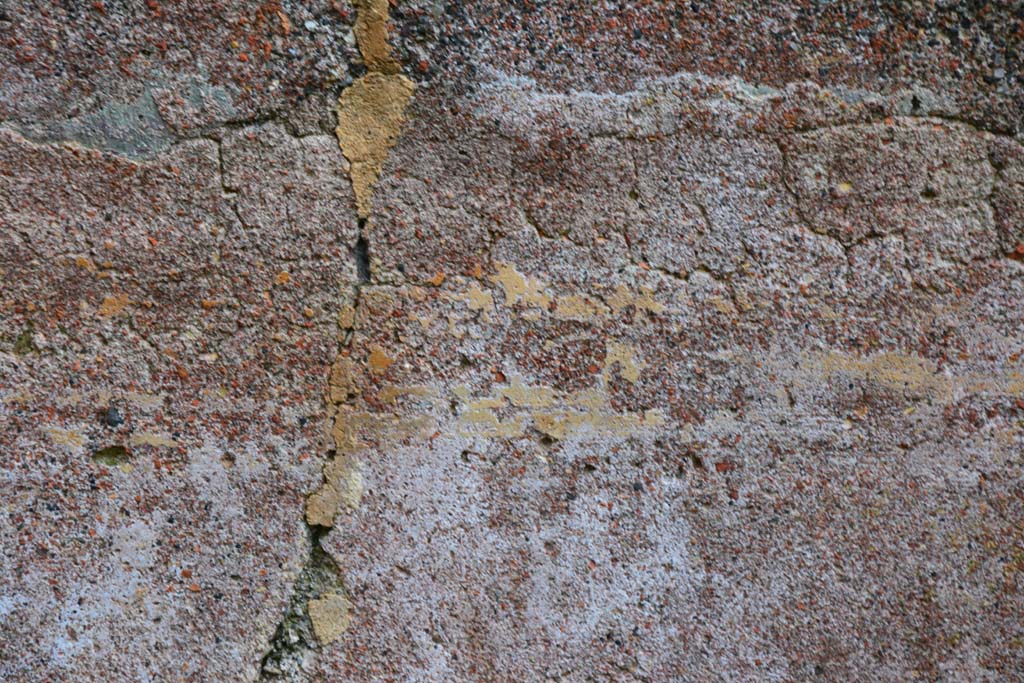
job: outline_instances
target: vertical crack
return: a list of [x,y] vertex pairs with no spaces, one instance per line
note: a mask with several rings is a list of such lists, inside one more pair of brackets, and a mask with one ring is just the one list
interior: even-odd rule
[[[342,348],[350,345],[363,287],[372,281],[369,236],[373,188],[380,176],[384,164],[400,133],[406,107],[414,91],[415,85],[400,73],[400,64],[392,57],[387,35],[389,0],[356,0],[357,16],[356,29],[357,43],[369,72],[343,91],[339,98],[337,136],[341,150],[350,163],[349,174],[356,200],[359,234],[353,249],[357,279],[353,284],[354,300],[349,312],[350,324],[341,343]],[[308,556],[295,583],[287,609],[274,634],[260,663],[259,682],[304,683],[309,680],[316,657],[323,646],[339,638],[349,625],[351,608],[338,566],[322,546],[339,505],[345,500],[348,505],[356,505],[362,490],[357,461],[338,461],[339,455],[332,450],[324,467],[324,483],[308,500],[304,522],[307,530]],[[222,150],[219,146],[222,184],[226,192]],[[314,499],[318,502],[312,515],[310,504]]]

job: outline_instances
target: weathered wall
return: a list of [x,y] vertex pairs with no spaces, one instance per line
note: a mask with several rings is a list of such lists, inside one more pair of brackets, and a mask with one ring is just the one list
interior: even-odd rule
[[1022,14],[1013,4],[720,3],[404,2],[230,2],[7,3],[0,7],[0,274],[0,501],[0,679],[7,681],[786,681],[1024,681],[1024,191]]

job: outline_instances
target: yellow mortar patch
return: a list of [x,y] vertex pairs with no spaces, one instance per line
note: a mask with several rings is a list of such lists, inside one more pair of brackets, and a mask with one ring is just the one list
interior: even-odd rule
[[467,436],[481,436],[495,438],[508,438],[522,436],[526,430],[525,418],[520,416],[502,422],[491,410],[473,407],[464,412],[460,419],[460,426],[465,427],[459,430],[460,435]]
[[406,418],[384,415],[378,413],[359,411],[340,410],[336,417],[332,432],[338,454],[354,453],[365,447],[365,439],[371,439],[377,442],[399,442],[416,436],[429,434],[432,422],[426,417]]
[[320,598],[310,600],[308,604],[308,611],[316,637],[323,646],[336,641],[347,630],[351,622],[352,604],[345,595],[338,593],[330,593]]
[[472,412],[481,411],[487,411],[505,406],[505,400],[499,397],[487,397],[468,402],[467,409]]
[[556,318],[571,320],[587,320],[608,315],[609,309],[603,304],[588,297],[579,295],[569,295],[564,297],[559,297],[554,314]]
[[358,460],[348,455],[339,455],[325,465],[324,470],[325,482],[320,489],[308,497],[306,508],[306,519],[309,524],[330,527],[339,509],[343,505],[350,510],[356,508],[361,500],[364,491],[363,478]]
[[596,411],[603,408],[607,408],[608,402],[606,395],[600,390],[595,388],[581,390],[572,395],[571,404],[575,407],[591,411]]
[[609,370],[617,363],[620,367],[620,372],[623,377],[631,383],[635,383],[639,377],[640,370],[645,367],[645,363],[635,360],[635,350],[631,345],[615,342],[609,342],[606,346],[605,371]]
[[658,302],[653,297],[653,291],[649,288],[640,288],[639,294],[632,293],[627,286],[620,283],[615,290],[606,300],[609,306],[617,312],[633,304],[637,309],[646,310],[653,313],[660,313],[665,310],[665,306]]
[[78,256],[73,259],[75,264],[79,267],[84,269],[90,272],[95,272],[97,268],[93,261],[89,258],[84,256]]
[[401,396],[433,397],[437,394],[431,388],[421,385],[414,385],[405,387],[395,386],[385,386],[377,393],[377,397],[380,402],[386,404],[394,404]]
[[357,0],[355,4],[357,9],[357,16],[354,31],[359,49],[368,71],[389,74],[397,74],[401,66],[393,56],[391,47],[388,40],[389,0]]
[[330,400],[334,403],[343,403],[348,399],[349,395],[357,392],[358,388],[355,378],[358,368],[356,364],[351,358],[339,355],[332,366],[329,380]]
[[356,0],[357,16],[354,31],[359,48],[369,72],[343,91],[337,104],[338,124],[336,132],[341,149],[350,163],[350,175],[360,218],[369,218],[372,212],[372,190],[379,178],[383,166],[400,133],[407,105],[415,89],[414,83],[400,73],[400,64],[394,59],[388,40],[389,0]]
[[76,432],[53,427],[45,429],[49,436],[56,444],[74,447],[79,447],[84,445],[86,441],[84,436]]
[[128,296],[124,293],[119,295],[110,295],[105,297],[98,310],[98,315],[107,318],[115,316],[119,313],[131,303]]
[[505,293],[506,305],[510,306],[520,301],[527,305],[547,309],[551,302],[551,297],[544,293],[545,284],[533,278],[529,278],[518,272],[512,265],[500,262],[495,264],[497,272],[489,278],[493,282],[502,286]]
[[[467,408],[460,416],[456,429],[459,435],[498,438],[508,438],[522,436],[526,433],[530,419],[537,430],[560,440],[580,431],[587,430],[597,434],[626,436],[641,429],[660,426],[666,423],[661,410],[650,410],[643,413],[617,412],[611,409],[607,396],[598,390],[588,389],[562,396],[554,388],[543,386],[528,386],[517,379],[509,386],[498,389],[495,395],[469,401],[470,389],[463,386],[455,387],[452,392],[467,404]],[[506,401],[516,408],[531,408],[529,415],[517,414],[501,420],[494,411],[508,407]],[[552,409],[558,402],[563,406]]]
[[536,412],[532,415],[536,428],[540,431],[560,441],[572,434],[588,428],[597,433],[621,436],[627,436],[640,429],[665,425],[665,418],[662,412],[657,410],[650,410],[643,413],[619,413],[600,411],[554,411]]
[[542,386],[532,387],[523,384],[521,379],[515,377],[509,386],[499,390],[499,394],[517,407],[546,407],[553,404],[557,394],[553,388]]
[[177,446],[177,442],[172,438],[149,432],[143,432],[132,435],[129,439],[130,445],[144,445],[160,447],[172,447]]
[[353,306],[348,305],[343,307],[341,312],[339,313],[338,322],[339,329],[346,330],[353,328],[355,321],[355,310]]
[[842,373],[877,382],[893,389],[904,389],[917,393],[926,394],[947,402],[954,400],[956,392],[977,393],[1002,393],[1014,395],[1024,392],[1024,375],[1017,371],[1008,371],[1005,376],[997,378],[979,375],[953,376],[942,374],[934,362],[923,357],[892,353],[880,353],[868,356],[862,356],[834,351],[820,354],[807,354],[808,361],[827,375]]
[[[546,293],[549,284],[537,278],[526,276],[509,263],[497,262],[495,273],[488,278],[493,283],[500,286],[504,290],[506,306],[521,303],[528,307],[550,312],[556,319],[586,321],[608,316],[613,311],[618,312],[629,306],[655,313],[660,313],[666,310],[665,306],[654,299],[651,288],[640,288],[639,293],[633,292],[624,284],[618,285],[614,293],[606,298],[607,305],[599,300],[580,294],[569,294],[562,296],[552,296]],[[494,305],[493,296],[474,282],[462,294],[445,294],[448,300],[466,302],[470,310],[491,310]],[[537,315],[523,312],[523,315],[532,319]]]
[[871,356],[863,357],[837,352],[828,352],[817,357],[821,370],[828,374],[844,373],[875,381],[892,388],[905,389],[944,398],[951,397],[953,382],[951,378],[938,374],[937,366],[932,361],[923,358],[892,353],[882,353]]
[[385,372],[394,362],[380,346],[374,345],[371,349],[368,359],[368,362],[371,372],[378,374]]
[[[324,483],[318,490],[307,497],[306,516],[308,523],[328,527],[333,526],[334,518],[342,506],[352,510],[359,505],[363,492],[363,479],[361,462],[354,455],[367,446],[366,440],[371,440],[376,444],[400,442],[415,437],[426,437],[432,432],[432,422],[426,417],[404,418],[363,411],[356,411],[345,405],[340,405],[335,415],[331,433],[337,455],[323,467]],[[429,395],[429,390],[424,387],[392,388],[392,399],[400,393],[407,393]]]
[[467,291],[466,300],[470,310],[493,310],[494,303],[492,295],[480,288],[478,284],[474,282]]
[[338,124],[336,132],[341,149],[351,165],[350,174],[356,199],[359,218],[368,218],[372,212],[372,192],[391,149],[397,141],[404,118],[405,109],[415,89],[414,83],[402,75],[371,72],[360,78],[341,94],[338,104]]

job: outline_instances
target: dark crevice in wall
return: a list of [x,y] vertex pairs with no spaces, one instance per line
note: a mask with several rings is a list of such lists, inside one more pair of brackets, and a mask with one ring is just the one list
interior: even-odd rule
[[288,607],[271,640],[267,651],[261,661],[258,682],[274,681],[292,683],[299,683],[308,680],[315,657],[320,648],[309,613],[308,604],[328,593],[342,590],[342,582],[338,568],[333,559],[322,549],[321,541],[329,531],[327,527],[306,524],[309,554],[295,583]]
[[370,282],[371,276],[369,252],[369,244],[366,235],[366,219],[359,219],[359,229],[360,235],[356,243],[354,250],[358,281],[360,283],[366,283]]

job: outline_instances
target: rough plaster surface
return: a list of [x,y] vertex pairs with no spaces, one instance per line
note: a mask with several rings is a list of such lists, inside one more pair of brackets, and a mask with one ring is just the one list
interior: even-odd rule
[[1024,673],[1024,169],[1020,8],[1008,3],[813,4],[765,3],[363,2],[2,4],[0,59],[0,444],[0,679],[7,681],[1023,681]]

